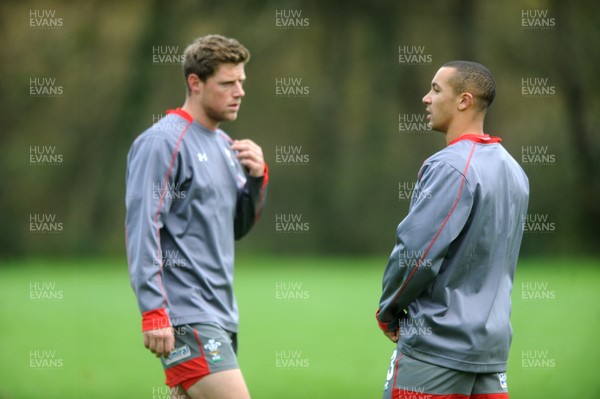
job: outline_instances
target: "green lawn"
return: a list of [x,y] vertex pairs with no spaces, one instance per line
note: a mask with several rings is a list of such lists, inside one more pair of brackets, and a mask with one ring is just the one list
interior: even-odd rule
[[[380,397],[393,345],[378,331],[374,318],[385,259],[281,258],[238,259],[236,289],[241,312],[240,363],[254,398],[368,399]],[[161,399],[167,397],[160,363],[142,346],[139,313],[130,287],[125,261],[64,261],[16,261],[0,266],[0,312],[2,319],[0,334],[0,382],[0,398],[122,398]],[[513,320],[514,336],[508,373],[508,381],[512,399],[597,398],[600,390],[596,361],[600,358],[600,348],[595,343],[600,327],[600,297],[597,293],[600,282],[600,261],[529,261],[519,264],[513,292]]]

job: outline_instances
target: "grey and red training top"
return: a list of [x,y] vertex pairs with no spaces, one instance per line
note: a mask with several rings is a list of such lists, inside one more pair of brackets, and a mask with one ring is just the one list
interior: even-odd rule
[[409,212],[396,231],[396,243],[384,273],[382,294],[376,316],[380,328],[385,331],[400,330],[399,350],[405,354],[423,361],[451,369],[480,373],[505,372],[512,333],[509,319],[511,308],[510,296],[523,232],[523,223],[526,217],[529,193],[529,183],[524,171],[502,146],[499,138],[479,135],[463,135],[446,147],[426,160],[420,170],[411,201]]
[[232,140],[223,130],[210,131],[199,124],[184,110],[176,108],[135,139],[128,155],[126,182],[126,242],[131,283],[142,314],[143,331],[192,323],[214,323],[231,332],[238,332],[238,309],[233,290],[234,256],[234,240],[243,237],[258,219],[266,198],[268,171],[266,167],[264,176],[259,178],[249,176],[230,148]]

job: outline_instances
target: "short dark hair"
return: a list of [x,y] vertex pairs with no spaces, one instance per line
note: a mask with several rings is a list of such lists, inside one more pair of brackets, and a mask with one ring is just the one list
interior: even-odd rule
[[490,107],[495,97],[496,91],[496,83],[490,71],[484,66],[475,62],[458,60],[446,63],[442,66],[455,69],[455,74],[450,78],[449,83],[453,88],[456,94],[467,92],[471,93],[475,99],[475,103],[478,108],[483,111]]
[[250,54],[248,50],[235,39],[216,34],[212,34],[198,38],[184,50],[183,70],[187,85],[187,79],[190,74],[195,74],[204,82],[215,73],[219,65],[227,63],[237,64],[249,62]]

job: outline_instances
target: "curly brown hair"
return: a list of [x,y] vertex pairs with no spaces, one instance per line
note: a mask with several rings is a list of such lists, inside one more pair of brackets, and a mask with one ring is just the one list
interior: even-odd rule
[[237,64],[249,62],[250,54],[246,48],[235,39],[216,34],[203,36],[198,38],[185,49],[184,53],[183,70],[187,85],[187,79],[190,74],[195,74],[204,82],[215,73],[219,65],[227,63]]

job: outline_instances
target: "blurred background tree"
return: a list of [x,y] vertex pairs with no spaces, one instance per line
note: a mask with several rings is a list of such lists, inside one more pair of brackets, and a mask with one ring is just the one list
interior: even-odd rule
[[[244,252],[346,254],[387,254],[393,245],[395,228],[408,209],[409,202],[399,197],[400,186],[410,187],[423,160],[444,146],[443,136],[435,132],[401,130],[399,121],[424,116],[423,97],[438,66],[452,59],[473,59],[489,67],[498,82],[498,96],[487,117],[486,132],[503,137],[503,143],[529,174],[531,189],[530,211],[555,227],[549,232],[527,232],[522,252],[527,255],[543,254],[597,253],[600,216],[600,139],[593,129],[600,124],[599,76],[595,67],[600,58],[599,6],[597,2],[546,0],[491,2],[436,0],[425,4],[411,1],[332,2],[280,1],[105,1],[7,1],[0,4],[0,33],[3,45],[0,67],[2,145],[0,149],[0,253],[5,256],[38,255],[124,255],[124,183],[126,156],[131,142],[169,109],[182,105],[185,93],[180,65],[157,61],[154,55],[166,52],[180,55],[193,38],[213,32],[235,37],[248,47],[253,56],[247,67],[246,96],[238,120],[221,126],[233,137],[249,137],[261,144],[272,173],[267,209],[253,234],[239,244]],[[64,227],[54,234],[31,232],[30,217],[40,214],[54,216]],[[275,228],[277,215],[294,215],[309,225],[303,233],[282,233]],[[58,164],[32,164],[30,157],[35,148],[49,148],[63,157]],[[286,97],[276,94],[280,78],[295,79],[306,94]],[[63,89],[55,98],[31,95],[40,78],[55,79],[45,85]],[[276,152],[293,148],[306,156],[300,165],[279,161]],[[531,149],[551,155],[552,162],[523,162],[523,154]],[[419,51],[425,61],[413,64],[400,62],[400,51]],[[525,95],[522,90],[533,81],[547,95]],[[52,29],[32,25],[31,19],[51,21],[63,21]]]

